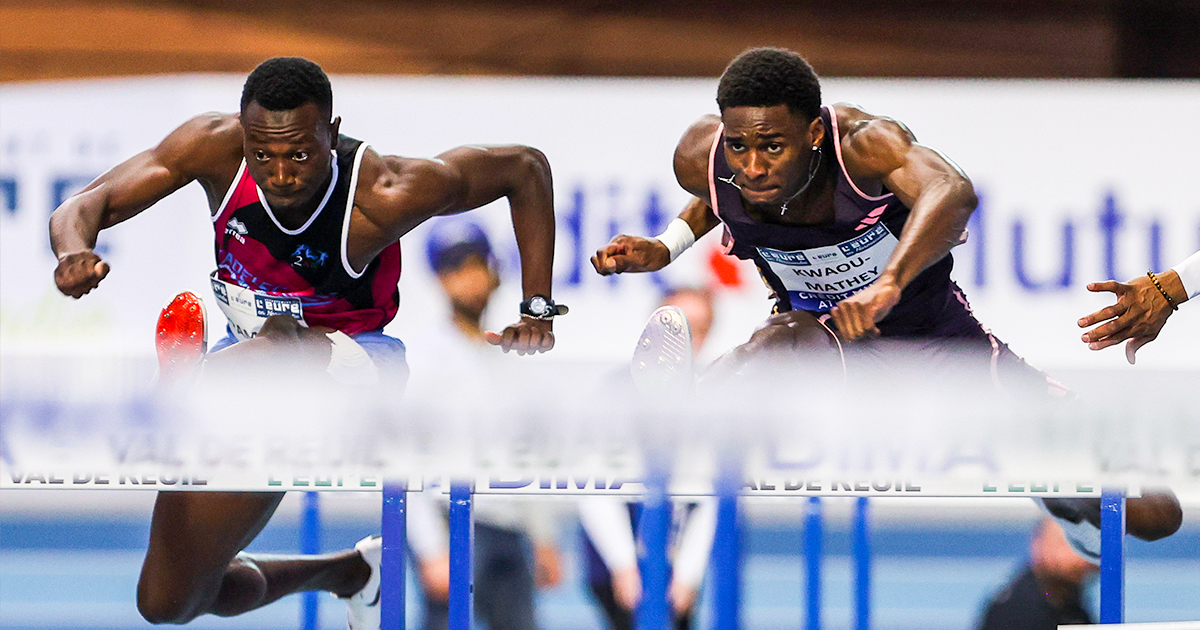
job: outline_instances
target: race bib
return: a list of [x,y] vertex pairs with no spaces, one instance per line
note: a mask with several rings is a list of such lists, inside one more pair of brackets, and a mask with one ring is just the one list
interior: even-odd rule
[[838,302],[863,289],[879,276],[899,241],[882,223],[878,223],[862,234],[836,245],[793,251],[783,251],[767,248],[756,248],[760,255],[788,292],[793,309],[818,312],[828,311]]
[[289,315],[307,327],[300,298],[274,295],[254,291],[219,279],[215,270],[211,275],[210,280],[219,306],[228,319],[230,329],[239,340],[247,340],[256,335],[267,318],[274,315]]

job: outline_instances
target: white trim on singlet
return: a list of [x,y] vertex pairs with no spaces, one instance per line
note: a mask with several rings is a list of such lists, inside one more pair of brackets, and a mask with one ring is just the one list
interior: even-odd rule
[[348,237],[350,229],[350,224],[362,159],[369,144],[362,143],[355,154],[349,186],[347,203],[344,214],[341,238],[341,259],[344,269],[351,278],[358,279],[364,274],[370,263],[361,271],[355,272],[349,262],[348,257]]
[[710,197],[710,206],[713,211],[715,216],[720,219],[718,204],[715,171],[715,160],[717,149],[722,137],[724,126],[722,122],[718,127],[712,146],[709,152],[708,174]]
[[255,187],[260,201],[267,215],[277,227],[284,233],[290,236],[298,235],[305,231],[315,220],[322,211],[330,198],[337,185],[339,177],[339,170],[338,161],[336,153],[331,151],[332,155],[332,177],[328,188],[318,207],[301,227],[293,231],[284,228],[275,216],[264,195],[261,189],[256,183]]
[[226,193],[223,200],[215,212],[211,217],[211,221],[215,224],[225,211],[232,197],[245,173],[247,166],[246,160],[243,158],[237,173],[232,183]]
[[853,179],[846,169],[841,148],[841,139],[838,126],[837,117],[837,113],[833,106],[827,106],[830,116],[832,131],[832,135],[836,158],[844,176],[854,191],[861,197],[870,201],[880,201],[888,198],[894,196],[892,192],[881,196],[871,196],[866,194],[858,188]]

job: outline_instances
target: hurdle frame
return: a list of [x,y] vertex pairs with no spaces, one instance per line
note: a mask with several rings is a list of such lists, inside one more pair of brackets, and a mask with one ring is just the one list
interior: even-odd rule
[[[646,504],[639,528],[646,555],[642,564],[644,592],[634,623],[637,630],[669,630],[671,617],[667,604],[668,544],[671,504],[665,477],[658,475],[647,480]],[[717,529],[711,559],[713,598],[713,625],[716,630],[741,630],[742,529],[739,492],[734,484],[721,482],[715,494],[718,502]],[[450,630],[470,630],[473,616],[473,548],[472,483],[463,481],[451,482],[450,525]],[[405,492],[408,484],[385,483],[382,518],[384,554],[381,569],[382,630],[405,630],[404,563]],[[1105,488],[1101,497],[1100,624],[1124,623],[1125,493],[1121,489]],[[810,496],[806,502],[804,521],[806,629],[821,629],[821,568],[823,560],[824,519],[821,496]],[[869,498],[856,497],[852,519],[854,578],[854,627],[858,630],[871,629],[871,559]]]

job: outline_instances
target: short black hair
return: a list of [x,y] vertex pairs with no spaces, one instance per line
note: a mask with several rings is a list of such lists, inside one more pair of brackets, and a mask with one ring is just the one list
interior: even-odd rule
[[332,114],[332,90],[328,77],[317,63],[298,57],[276,57],[265,61],[258,65],[245,80],[240,107],[243,112],[253,102],[270,111],[292,110],[310,102],[314,103],[326,114]]
[[821,99],[819,78],[809,63],[797,53],[786,49],[774,48],[752,48],[741,53],[727,66],[720,79],[717,95],[717,102],[721,112],[733,107],[769,107],[784,104],[794,113],[802,115],[811,121],[820,115]]

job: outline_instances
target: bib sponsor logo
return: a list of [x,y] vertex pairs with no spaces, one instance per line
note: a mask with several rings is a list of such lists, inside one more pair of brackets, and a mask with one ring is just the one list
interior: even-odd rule
[[876,279],[886,264],[898,241],[883,224],[878,224],[862,234],[836,245],[789,252],[758,247],[759,254],[788,291],[794,309],[809,311],[827,311],[840,301],[863,289]]
[[210,280],[215,295],[219,301],[225,304],[229,304],[228,291],[223,283],[215,279]]
[[298,298],[266,296],[255,294],[253,295],[255,310],[257,315],[264,318],[276,315],[287,315],[299,320],[303,321],[301,303]]

